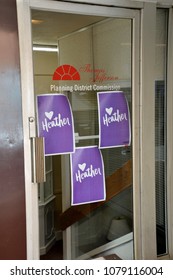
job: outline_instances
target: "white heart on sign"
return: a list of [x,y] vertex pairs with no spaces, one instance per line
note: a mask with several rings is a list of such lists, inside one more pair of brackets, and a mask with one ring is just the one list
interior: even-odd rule
[[87,163],[82,163],[84,164],[78,164],[78,166],[83,172],[85,170],[86,164]]
[[113,110],[113,108],[111,107],[109,108],[107,108],[105,109],[108,114],[111,115],[111,114]]
[[54,113],[55,112],[51,111],[49,112],[45,112],[45,116],[50,120],[51,120]]

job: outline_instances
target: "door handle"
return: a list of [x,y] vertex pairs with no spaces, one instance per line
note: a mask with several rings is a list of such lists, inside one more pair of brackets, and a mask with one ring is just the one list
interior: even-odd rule
[[46,181],[45,170],[45,155],[44,150],[45,152],[44,138],[42,137],[32,137],[31,139],[32,165],[32,182],[35,183],[42,183]]

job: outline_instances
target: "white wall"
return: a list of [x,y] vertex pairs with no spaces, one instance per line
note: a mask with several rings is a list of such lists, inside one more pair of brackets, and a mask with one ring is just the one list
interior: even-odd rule
[[34,72],[34,80],[35,94],[39,94],[48,93],[50,92],[50,86],[52,83],[52,77],[55,70],[58,66],[58,54],[54,52],[45,52],[35,51],[33,52]]

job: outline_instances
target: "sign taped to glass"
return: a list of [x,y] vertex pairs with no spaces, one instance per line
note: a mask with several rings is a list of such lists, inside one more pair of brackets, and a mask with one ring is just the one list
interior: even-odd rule
[[128,104],[127,100],[123,92],[119,91],[117,92],[98,92],[97,97],[98,104],[99,122],[99,148],[109,148],[114,147],[129,146],[131,142],[131,133],[130,116]]
[[106,196],[105,187],[105,181],[104,166],[101,151],[95,146],[90,147],[81,147],[76,149],[75,153],[71,154],[71,176],[72,196],[72,200],[71,204],[73,205],[90,203],[105,200]]
[[37,114],[38,132],[38,136],[45,138],[45,155],[49,155],[64,154],[73,153],[75,149],[74,132],[74,128],[73,117],[71,107],[69,102],[67,98],[64,94],[43,94],[37,96]]

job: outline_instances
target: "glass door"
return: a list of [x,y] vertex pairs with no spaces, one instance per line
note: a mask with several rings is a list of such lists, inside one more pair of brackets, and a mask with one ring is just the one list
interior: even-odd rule
[[[49,194],[39,206],[40,216],[40,240],[43,240],[41,255],[47,254],[51,248],[58,244],[60,249],[63,242],[64,250],[64,258],[74,259],[79,258],[87,258],[108,255],[114,253],[125,259],[134,259],[133,229],[134,225],[133,214],[133,153],[132,149],[133,143],[133,116],[132,55],[133,22],[131,18],[119,18],[62,13],[32,10],[32,28],[35,95],[44,94],[64,94],[68,99],[71,105],[74,120],[75,140],[76,147],[86,147],[99,146],[99,120],[97,95],[99,92],[121,94],[125,97],[129,111],[130,133],[128,143],[100,148],[103,159],[105,171],[106,191],[106,201],[91,203],[71,207],[71,181],[69,161],[69,155],[59,155],[45,158],[47,163],[52,164],[52,170],[47,170],[46,183],[40,189],[40,193],[44,192]],[[113,101],[112,106],[106,110],[110,122],[120,122],[121,112]],[[115,133],[115,138],[120,137]],[[63,241],[61,239],[63,230]]]
[[[25,154],[27,226],[27,237],[28,259],[61,259],[86,259],[113,255],[123,259],[140,258],[140,215],[139,142],[139,107],[139,60],[139,10],[99,6],[93,10],[93,5],[61,3],[57,1],[26,1],[18,4],[18,12],[20,32],[20,43],[22,78],[23,109],[25,143]],[[46,172],[46,182],[40,184],[31,180],[32,168],[32,152],[31,147],[32,139],[39,136],[39,125],[36,121],[38,113],[38,96],[49,98],[53,96],[63,96],[70,106],[74,125],[75,149],[73,154],[45,154]],[[103,199],[97,201],[89,200],[85,203],[72,204],[73,191],[72,186],[72,175],[70,159],[79,149],[89,150],[93,147],[98,151],[102,160],[106,195]],[[47,121],[43,124],[46,131],[51,130],[60,125],[69,124],[68,120],[61,119],[60,113],[56,118],[53,110],[45,110],[44,116]],[[103,137],[107,144],[101,146],[101,119],[106,127],[110,127],[109,134],[105,133]],[[111,96],[111,103],[104,105],[100,102],[102,96]],[[82,178],[86,177],[86,160],[77,165],[84,173]],[[119,104],[118,97],[123,99],[126,112]],[[96,184],[89,184],[90,194],[91,196]],[[101,105],[105,115],[101,118],[101,109]],[[121,134],[129,139],[122,140]],[[60,138],[56,138],[57,146]],[[69,141],[64,136],[64,142]],[[35,214],[39,208],[39,214]]]

